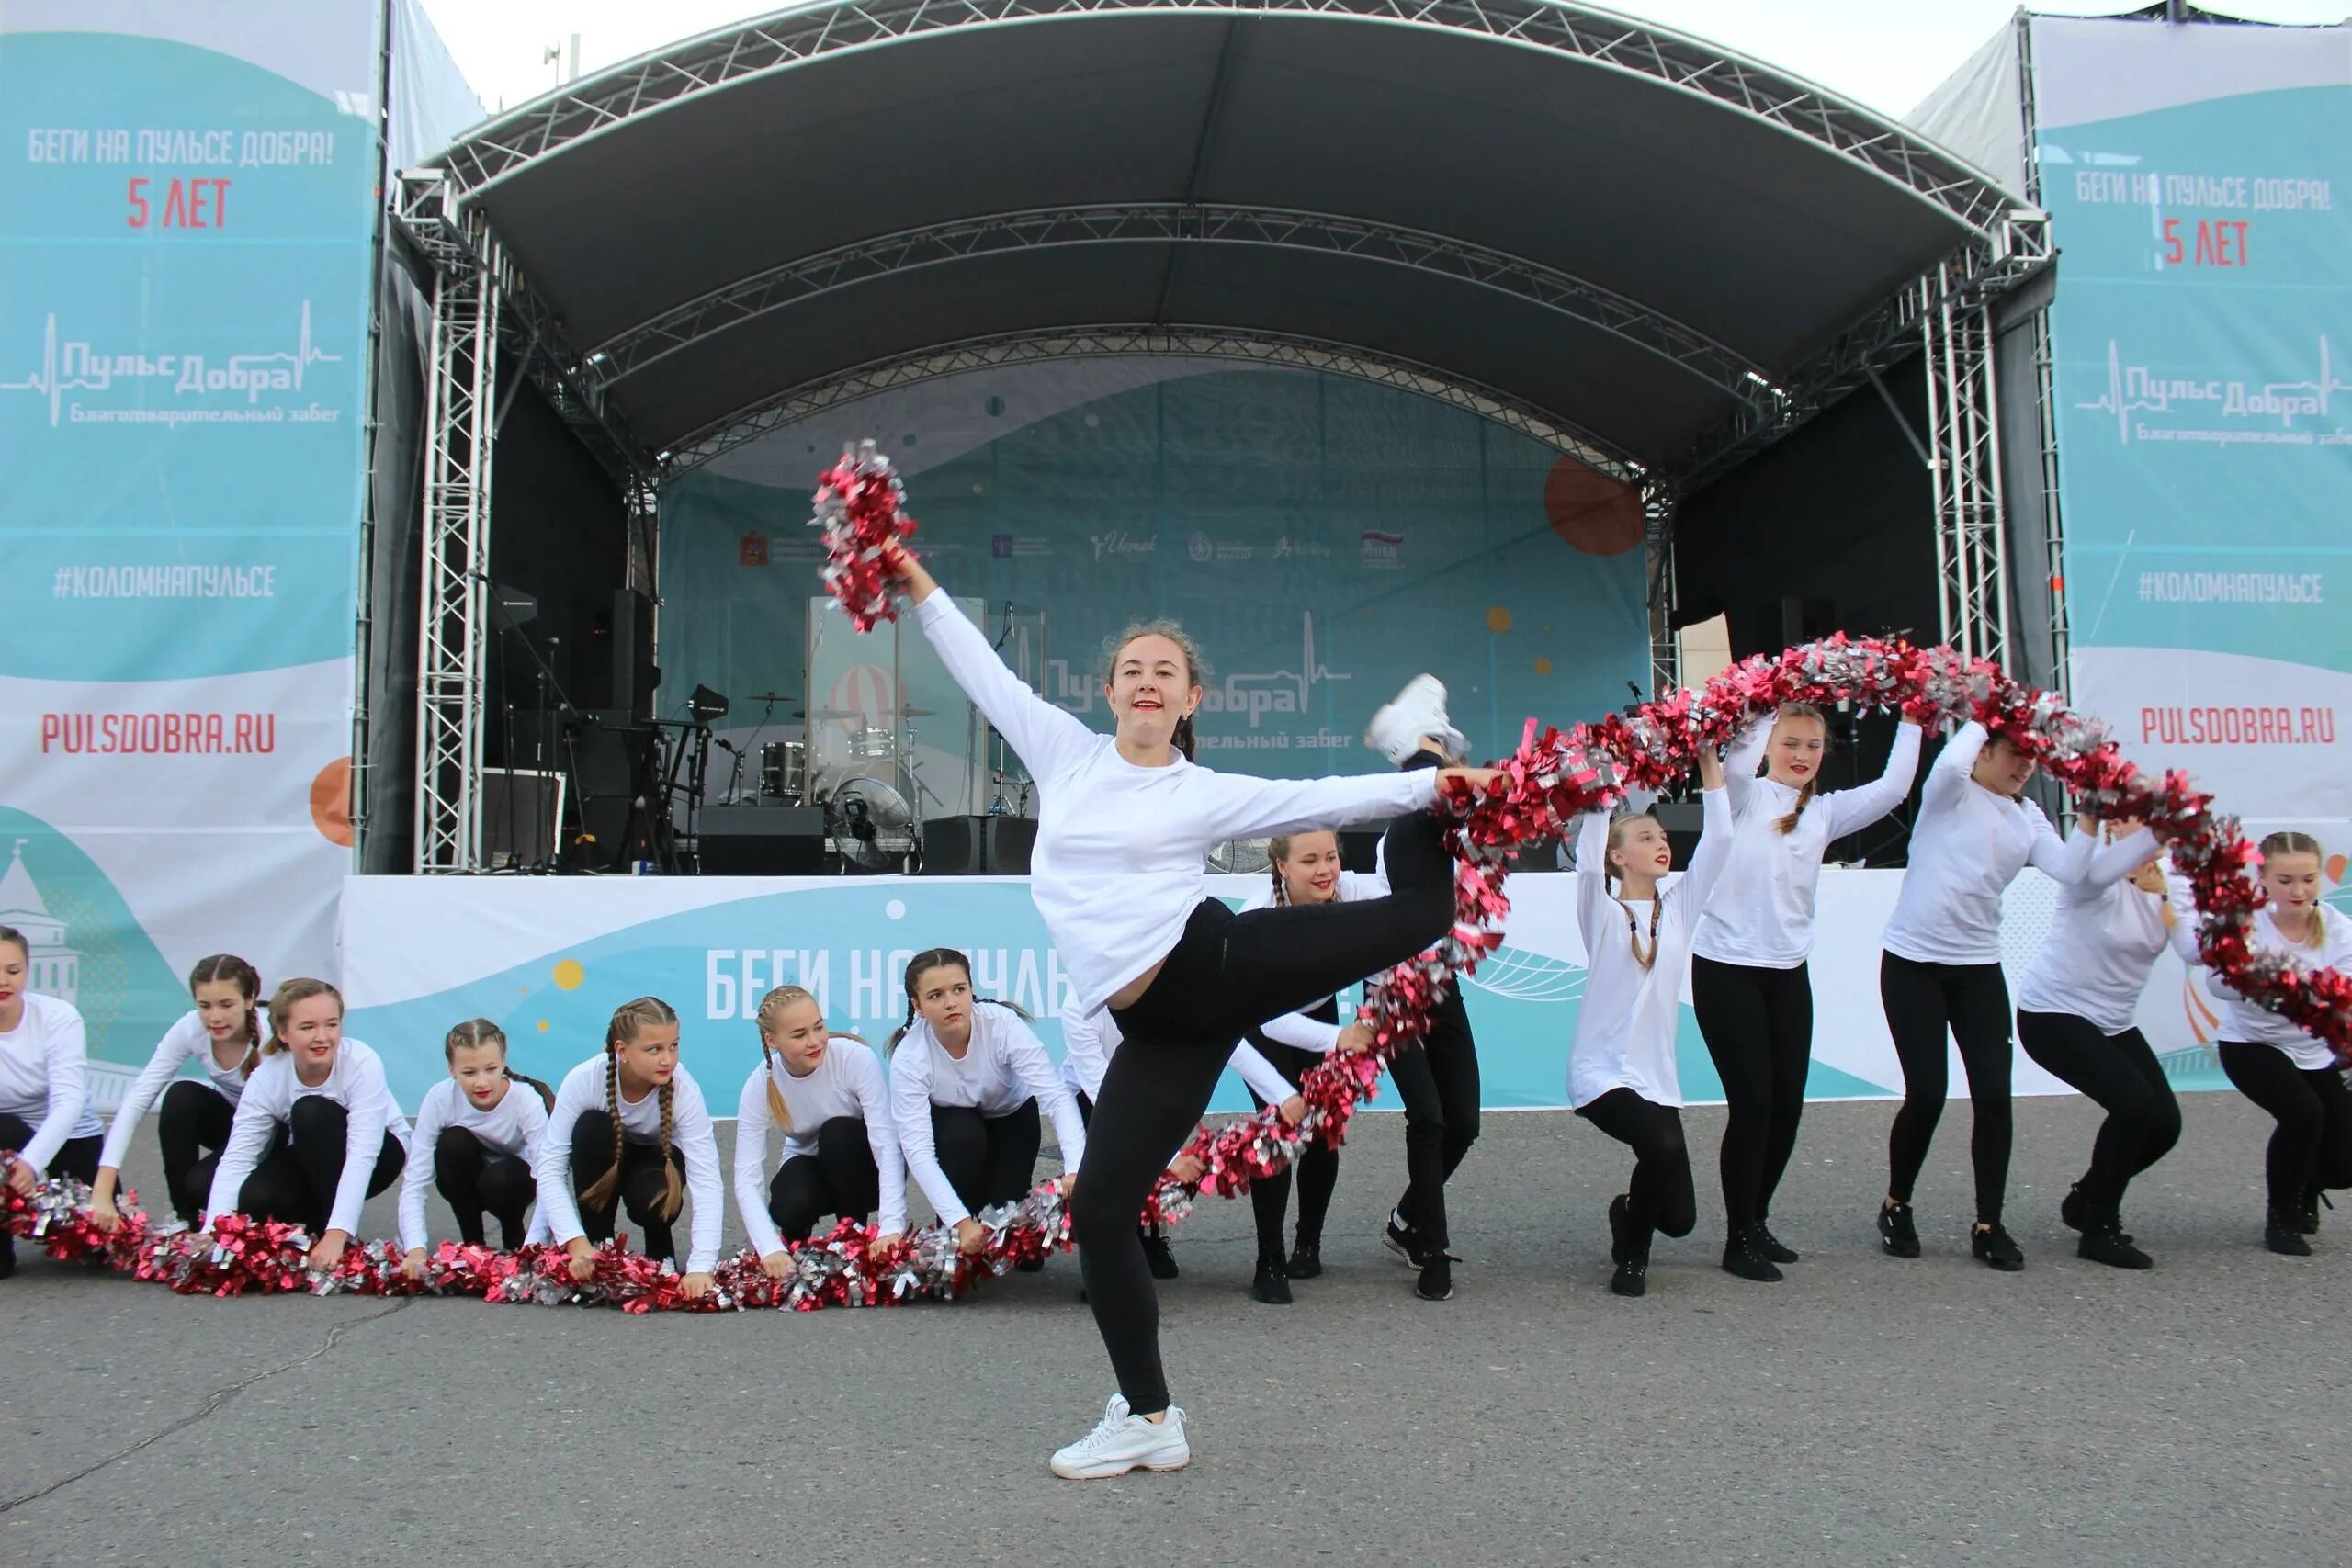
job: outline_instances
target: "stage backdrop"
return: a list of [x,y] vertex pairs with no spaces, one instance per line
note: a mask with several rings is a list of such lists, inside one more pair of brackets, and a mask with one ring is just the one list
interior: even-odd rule
[[[759,1057],[754,1013],[761,996],[775,984],[805,984],[823,1000],[830,1023],[880,1043],[905,1015],[901,969],[915,951],[944,943],[969,953],[980,992],[1014,1000],[1040,1017],[1039,1032],[1058,1055],[1066,979],[1023,882],[1012,879],[356,878],[344,896],[349,1032],[382,1052],[404,1107],[446,1073],[442,1043],[452,1024],[482,1015],[508,1032],[516,1067],[549,1080],[598,1052],[613,1008],[636,995],[661,995],[681,1012],[686,1062],[722,1111]],[[1506,941],[1464,992],[1478,1040],[1484,1103],[1497,1109],[1564,1105],[1566,1062],[1585,975],[1572,874],[1516,877]],[[1902,1081],[1879,1008],[1877,942],[1900,885],[1900,872],[1828,870],[1822,879],[1813,976],[1818,1012],[1810,1092],[1816,1100],[1898,1094]],[[2225,1088],[2211,1052],[2212,1006],[2167,953],[2145,994],[2140,1021],[2179,1089]],[[2002,954],[2014,986],[2050,925],[2053,885],[2030,872],[2008,894]],[[1722,1089],[1685,1000],[1679,1058],[1684,1091],[1694,1101],[1720,1100]],[[2065,1091],[2019,1054],[2016,1079],[2019,1093]],[[1257,891],[1258,878],[1216,877],[1212,888],[1236,903]],[[1228,1072],[1215,1103],[1219,1110],[1247,1109],[1246,1093]],[[1955,1056],[1951,1083],[1963,1096],[1965,1078]]]
[[368,0],[8,0],[0,17],[0,920],[29,934],[45,989],[76,1002],[87,1019],[96,1100],[109,1104],[166,1023],[188,1006],[184,976],[194,958],[223,949],[249,955],[273,984],[296,966],[333,974],[334,908],[347,864],[356,551],[364,470],[364,381],[378,164],[379,7]]
[[2186,766],[2256,833],[2284,825],[2315,829],[2335,851],[2352,846],[2352,28],[2293,28],[2031,17],[2040,171],[2061,254],[2053,321],[2074,702],[2109,719],[2132,754],[2153,766]]
[[[805,525],[815,476],[851,438],[875,436],[907,476],[921,550],[951,592],[1046,615],[1043,685],[1053,701],[1098,723],[1102,643],[1133,617],[1174,616],[1196,636],[1214,667],[1199,728],[1205,763],[1264,775],[1303,777],[1377,766],[1358,739],[1374,707],[1423,669],[1449,682],[1455,716],[1486,753],[1508,751],[1526,714],[1564,723],[1618,708],[1648,675],[1641,518],[1634,494],[1528,437],[1418,395],[1317,372],[1214,367],[1195,360],[1092,360],[972,372],[876,395],[770,435],[664,489],[662,512],[661,707],[674,714],[697,683],[731,695],[738,738],[759,716],[749,693],[802,693],[806,607],[820,555]],[[859,708],[862,685],[854,671],[812,694],[818,707]]]

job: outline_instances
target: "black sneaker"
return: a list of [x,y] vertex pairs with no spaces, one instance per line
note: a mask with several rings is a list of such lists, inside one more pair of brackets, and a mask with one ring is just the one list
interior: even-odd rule
[[2001,1225],[1995,1224],[1988,1226],[1972,1227],[1971,1250],[1978,1259],[1996,1270],[2007,1272],[2020,1271],[2024,1265],[2022,1251]]
[[1143,1239],[1143,1247],[1151,1276],[1157,1280],[1170,1280],[1179,1277],[1180,1269],[1166,1237],[1159,1235],[1147,1235]]
[[1026,1274],[1041,1272],[1045,1269],[1046,1262],[1046,1257],[1041,1256],[1019,1260],[1014,1267],[1016,1271]]
[[1453,1292],[1451,1276],[1452,1257],[1442,1248],[1425,1255],[1415,1287],[1415,1294],[1423,1301],[1441,1302],[1449,1300]]
[[1648,1259],[1646,1254],[1637,1253],[1630,1255],[1620,1261],[1610,1283],[1610,1289],[1613,1293],[1625,1297],[1640,1297],[1645,1294],[1645,1277]]
[[2292,1217],[2299,1234],[2308,1236],[2317,1235],[2320,1227],[2319,1206],[2325,1200],[2324,1193],[2313,1189],[2298,1207]]
[[1294,1299],[1289,1285],[1286,1266],[1280,1255],[1263,1255],[1259,1258],[1250,1293],[1259,1302],[1267,1304],[1292,1304]]
[[1612,1262],[1623,1265],[1628,1258],[1628,1246],[1625,1234],[1630,1199],[1627,1194],[1619,1194],[1611,1199],[1608,1208],[1608,1218],[1611,1237],[1611,1256]]
[[1323,1270],[1319,1252],[1319,1240],[1300,1239],[1295,1244],[1286,1266],[1289,1276],[1295,1279],[1312,1279],[1319,1276]]
[[1384,1227],[1383,1241],[1390,1252],[1408,1267],[1419,1268],[1418,1245],[1412,1230],[1401,1224],[1394,1211]]
[[1920,1256],[1920,1244],[1916,1229],[1911,1205],[1906,1202],[1883,1202],[1876,1221],[1885,1252],[1899,1258],[1915,1258]]
[[2153,1267],[2153,1259],[2145,1253],[2136,1248],[2120,1231],[2120,1223],[2110,1220],[2085,1229],[2078,1244],[2078,1258],[2120,1269],[2145,1269]]
[[1791,1264],[1800,1260],[1800,1255],[1781,1242],[1770,1232],[1767,1224],[1760,1219],[1750,1228],[1749,1236],[1757,1250],[1773,1264]]
[[1754,1230],[1734,1233],[1727,1241],[1721,1266],[1726,1271],[1746,1279],[1760,1282],[1779,1282],[1785,1277],[1769,1258],[1765,1257],[1757,1243]]
[[2272,1209],[2267,1218],[2264,1244],[2268,1250],[2280,1255],[2293,1257],[2307,1257],[2312,1255],[2312,1248],[2296,1226],[2298,1215]]
[[[2095,1226],[2077,1183],[2070,1187],[2069,1193],[2061,1201],[2060,1213],[2062,1223],[2071,1229],[2080,1232],[2086,1232]],[[2135,1239],[2129,1234],[2119,1230],[2116,1234],[2124,1244],[2129,1245]]]

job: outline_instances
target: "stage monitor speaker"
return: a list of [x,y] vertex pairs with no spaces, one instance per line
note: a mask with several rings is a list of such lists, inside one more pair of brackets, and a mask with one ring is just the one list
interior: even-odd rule
[[1006,815],[939,817],[925,820],[922,874],[932,875],[1028,874],[1037,826],[1035,819]]
[[1651,810],[1667,834],[1676,873],[1687,869],[1699,841],[1702,825],[1702,807],[1696,800],[1686,802],[1657,802]]
[[483,863],[492,868],[545,866],[560,855],[560,835],[564,807],[564,776],[557,772],[490,768],[483,771],[481,781],[481,820]]
[[[571,756],[579,795],[576,810],[581,830],[594,841],[579,845],[568,863],[575,870],[619,869],[632,860],[660,858],[642,843],[648,815],[635,810],[636,799],[657,800],[659,792],[657,730],[625,726],[621,713],[587,714],[571,739]],[[633,830],[641,853],[628,853]]]
[[821,807],[761,806],[707,806],[699,813],[699,863],[704,874],[725,875],[811,875],[824,870],[825,814]]
[[651,721],[661,673],[654,663],[653,603],[648,595],[627,589],[615,592],[611,622],[612,705],[639,725]]
[[1338,835],[1342,869],[1360,874],[1371,874],[1378,869],[1378,852],[1384,829],[1342,829]]

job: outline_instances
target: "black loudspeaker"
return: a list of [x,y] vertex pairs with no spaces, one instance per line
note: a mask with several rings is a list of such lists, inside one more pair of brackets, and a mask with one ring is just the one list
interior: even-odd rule
[[491,866],[545,867],[560,857],[559,828],[564,808],[563,774],[549,771],[490,769],[482,771],[481,807],[483,863]]
[[654,663],[653,604],[649,596],[628,589],[615,592],[611,620],[612,706],[636,724],[650,722],[661,673]]
[[825,816],[822,807],[758,806],[706,806],[699,814],[699,863],[704,874],[725,875],[809,875],[823,871]]
[[1343,829],[1337,834],[1343,870],[1361,874],[1371,874],[1378,869],[1378,852],[1384,829]]
[[1695,800],[1685,802],[1659,801],[1652,808],[1652,812],[1667,833],[1673,860],[1673,869],[1678,872],[1687,869],[1695,852],[1702,828],[1702,806]]
[[927,819],[921,872],[932,875],[1028,874],[1037,826],[1035,819],[1005,815],[938,818]]
[[635,806],[638,799],[658,804],[660,787],[658,730],[621,724],[622,714],[609,712],[586,716],[571,739],[572,765],[579,793],[576,815],[581,832],[594,840],[573,848],[566,863],[577,870],[617,869],[637,859],[661,859],[660,850],[645,841],[659,805],[642,812]]

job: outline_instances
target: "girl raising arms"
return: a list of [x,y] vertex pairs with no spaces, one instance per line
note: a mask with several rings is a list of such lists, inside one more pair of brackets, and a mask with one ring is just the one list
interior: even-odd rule
[[399,1177],[409,1156],[410,1128],[389,1090],[380,1059],[368,1046],[342,1035],[344,1004],[338,989],[320,979],[300,978],[281,983],[270,1001],[271,1035],[237,1105],[227,1145],[219,1156],[206,1208],[209,1219],[230,1213],[302,1224],[318,1236],[310,1255],[311,1268],[332,1269],[356,1230],[365,1200],[384,1191]]
[[698,1298],[710,1288],[722,1237],[723,1201],[714,1128],[699,1087],[680,1061],[680,1028],[675,1011],[656,997],[626,1002],[613,1014],[604,1052],[570,1071],[559,1089],[538,1152],[537,1183],[540,1215],[555,1244],[568,1248],[573,1278],[583,1281],[594,1276],[595,1247],[614,1237],[622,1207],[639,1229],[645,1256],[676,1260],[673,1224],[690,1190],[694,1207],[691,1247],[683,1269],[682,1292]]
[[429,1241],[424,1191],[429,1179],[450,1205],[465,1245],[485,1246],[484,1211],[500,1220],[503,1247],[511,1252],[544,1235],[544,1223],[526,1226],[526,1216],[536,1196],[535,1168],[554,1094],[543,1082],[513,1073],[507,1064],[508,1043],[501,1028],[485,1018],[456,1025],[444,1042],[449,1076],[426,1092],[416,1118],[414,1143],[432,1156],[412,1160],[402,1185],[400,1217],[405,1271],[413,1279],[424,1276]]
[[[920,563],[900,548],[887,562],[914,601],[917,622],[964,690],[1019,754],[1041,790],[1031,891],[1087,1010],[1107,1004],[1124,1039],[1106,1072],[1072,1197],[1073,1223],[1088,1296],[1121,1387],[1094,1431],[1053,1456],[1052,1470],[1069,1479],[1182,1467],[1192,1456],[1181,1410],[1171,1406],[1159,1354],[1156,1294],[1136,1226],[1145,1197],[1198,1121],[1234,1045],[1247,1030],[1407,958],[1442,937],[1453,917],[1453,870],[1435,814],[1442,756],[1460,740],[1446,720],[1442,685],[1421,677],[1374,719],[1371,741],[1395,763],[1419,758],[1423,771],[1382,777],[1287,782],[1220,774],[1192,763],[1192,719],[1204,696],[1197,652],[1172,624],[1138,625],[1113,640],[1103,694],[1117,730],[1104,737],[1023,685]],[[1393,817],[1386,849],[1393,897],[1325,909],[1274,908],[1238,915],[1205,893],[1205,853],[1222,840]]]
[[[739,1100],[734,1169],[734,1198],[752,1244],[771,1277],[782,1278],[791,1264],[786,1244],[808,1237],[821,1215],[831,1213],[862,1222],[878,1207],[881,1216],[877,1246],[897,1239],[906,1230],[905,1172],[882,1066],[871,1048],[855,1035],[829,1032],[815,997],[798,986],[771,989],[758,1006],[762,1062],[747,1078]],[[782,1162],[770,1179],[765,1158],[771,1132],[783,1134]]]
[[1681,1120],[1677,1043],[1682,973],[1698,918],[1732,852],[1733,825],[1721,761],[1711,748],[1701,747],[1697,764],[1702,786],[1702,834],[1689,868],[1672,887],[1660,887],[1673,864],[1670,842],[1657,818],[1639,808],[1612,818],[1607,811],[1588,813],[1579,830],[1577,858],[1579,925],[1588,957],[1588,972],[1569,1060],[1569,1100],[1577,1114],[1634,1151],[1636,1161],[1626,1192],[1611,1200],[1608,1212],[1615,1271],[1610,1288],[1621,1296],[1643,1296],[1654,1233],[1686,1236],[1695,1224],[1695,1193]]

